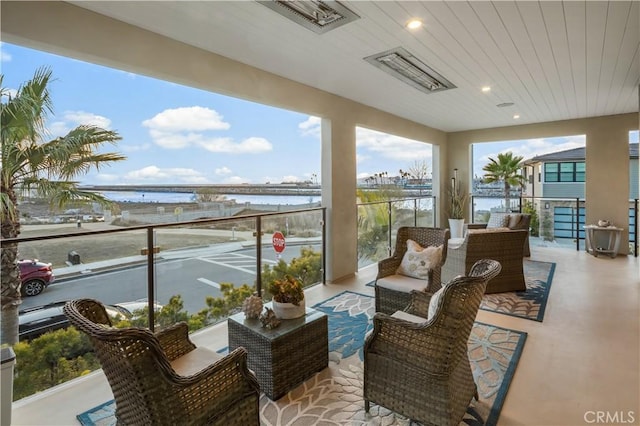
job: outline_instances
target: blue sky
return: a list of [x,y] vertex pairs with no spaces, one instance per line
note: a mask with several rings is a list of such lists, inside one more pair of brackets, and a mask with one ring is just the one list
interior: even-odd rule
[[[118,132],[123,138],[116,146],[109,148],[125,155],[128,159],[79,178],[82,184],[134,184],[277,183],[320,179],[320,120],[316,117],[276,108],[59,56],[2,42],[0,46],[0,56],[5,88],[16,90],[24,82],[30,79],[37,68],[45,66],[52,70],[54,80],[50,87],[54,110],[48,121],[49,138],[63,135],[80,124],[94,124]],[[365,129],[357,128],[357,172],[360,179],[385,170],[391,177],[400,169],[408,170],[417,160],[431,163],[431,145]],[[477,173],[490,157],[509,150],[525,158],[584,145],[584,138],[579,136],[477,145],[474,151],[474,169]]]

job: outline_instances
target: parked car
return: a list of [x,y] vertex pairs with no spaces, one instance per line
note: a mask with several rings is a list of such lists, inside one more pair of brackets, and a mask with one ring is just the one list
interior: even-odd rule
[[21,280],[21,292],[23,296],[34,296],[39,294],[50,284],[55,281],[55,277],[52,268],[52,264],[41,262],[37,259],[24,259],[18,261]]
[[[28,308],[19,312],[19,341],[31,340],[36,338],[47,332],[67,328],[70,324],[63,311],[66,301],[61,301],[45,305]],[[142,301],[137,301],[133,302],[125,302],[112,305],[106,305],[107,313],[112,317],[116,318],[120,317],[132,319],[136,316],[136,313],[146,307],[146,302]],[[161,304],[155,304],[156,312],[163,308]]]

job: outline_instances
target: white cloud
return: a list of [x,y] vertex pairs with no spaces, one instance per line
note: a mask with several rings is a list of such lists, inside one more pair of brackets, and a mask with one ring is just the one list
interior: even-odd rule
[[201,134],[193,133],[184,133],[186,134],[159,131],[151,128],[150,135],[156,144],[164,148],[171,149],[179,149],[186,148],[194,144],[198,144],[202,138]]
[[146,183],[154,182],[158,183],[162,182],[189,183],[208,183],[208,181],[201,172],[190,168],[160,168],[154,165],[128,172],[124,175],[123,179],[129,183],[137,183],[139,182]]
[[371,176],[371,174],[367,172],[357,173],[357,179],[359,180],[367,178]]
[[230,184],[236,184],[251,183],[250,179],[243,178],[239,176],[233,176],[224,179],[223,183]]
[[302,181],[298,176],[292,175],[287,175],[282,177],[281,182],[298,182]]
[[11,54],[5,51],[5,48],[4,43],[0,43],[0,61],[3,62],[8,62],[12,60],[12,58]]
[[207,108],[196,106],[191,107],[185,107],[173,109],[167,109],[150,119],[143,121],[142,125],[158,132],[182,132],[195,131],[218,130],[226,130],[230,128],[230,124],[223,121],[223,117],[214,110]]
[[132,145],[120,144],[118,146],[122,151],[127,153],[131,153],[149,150],[151,148],[151,144],[147,143],[143,143],[145,144],[136,145]]
[[9,97],[14,98],[15,98],[18,92],[16,89],[6,88],[4,88],[2,94],[2,99],[7,102]]
[[49,133],[53,138],[66,135],[71,129],[70,128],[64,121],[57,121],[50,124],[49,123],[48,130]]
[[232,170],[229,168],[225,166],[222,167],[218,168],[216,168],[215,171],[214,171],[216,175],[228,175],[232,173]]
[[317,137],[319,140],[321,133],[321,118],[313,116],[309,116],[308,119],[301,123],[299,123],[298,127],[300,131],[303,136],[310,136]]
[[105,117],[95,114],[83,111],[66,111],[63,115],[63,119],[71,124],[70,128],[71,127],[76,127],[79,125],[93,125],[105,129],[109,129],[111,125],[111,120]]
[[238,143],[234,142],[232,138],[219,138],[208,140],[201,140],[197,141],[197,145],[211,152],[237,154],[258,154],[270,151],[273,149],[272,144],[266,139],[258,137],[250,137]]
[[432,145],[409,139],[364,128],[358,127],[356,130],[356,146],[359,151],[358,155],[362,156],[361,161],[366,158],[361,151],[364,150],[370,152],[372,156],[377,157],[387,158],[391,160],[404,161],[426,160],[432,157]]
[[260,137],[250,137],[239,142],[230,137],[213,137],[207,132],[230,129],[230,124],[224,121],[222,116],[214,110],[197,106],[172,109],[168,109],[145,121],[141,124],[149,129],[150,136],[157,145],[167,149],[181,149],[191,147],[199,147],[208,151],[217,153],[240,154],[257,154],[270,151],[274,148],[269,141]]
[[106,129],[110,129],[111,124],[111,120],[103,116],[83,111],[65,111],[60,117],[56,117],[56,121],[48,123],[47,127],[48,135],[54,138],[63,136],[73,129],[81,125],[91,125]]

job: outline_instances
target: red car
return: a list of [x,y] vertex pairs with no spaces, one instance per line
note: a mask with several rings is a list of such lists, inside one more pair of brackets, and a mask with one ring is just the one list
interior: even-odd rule
[[21,292],[23,296],[34,296],[39,294],[51,283],[55,280],[51,264],[38,261],[38,259],[24,259],[19,261],[20,276],[22,281]]

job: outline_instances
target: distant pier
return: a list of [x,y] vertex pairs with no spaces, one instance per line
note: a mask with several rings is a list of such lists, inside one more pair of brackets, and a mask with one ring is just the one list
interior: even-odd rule
[[114,191],[147,192],[184,193],[196,193],[211,192],[219,194],[270,195],[300,195],[321,196],[321,185],[303,184],[298,185],[294,184],[242,184],[236,185],[214,184],[211,185],[81,185],[80,189],[88,191]]

